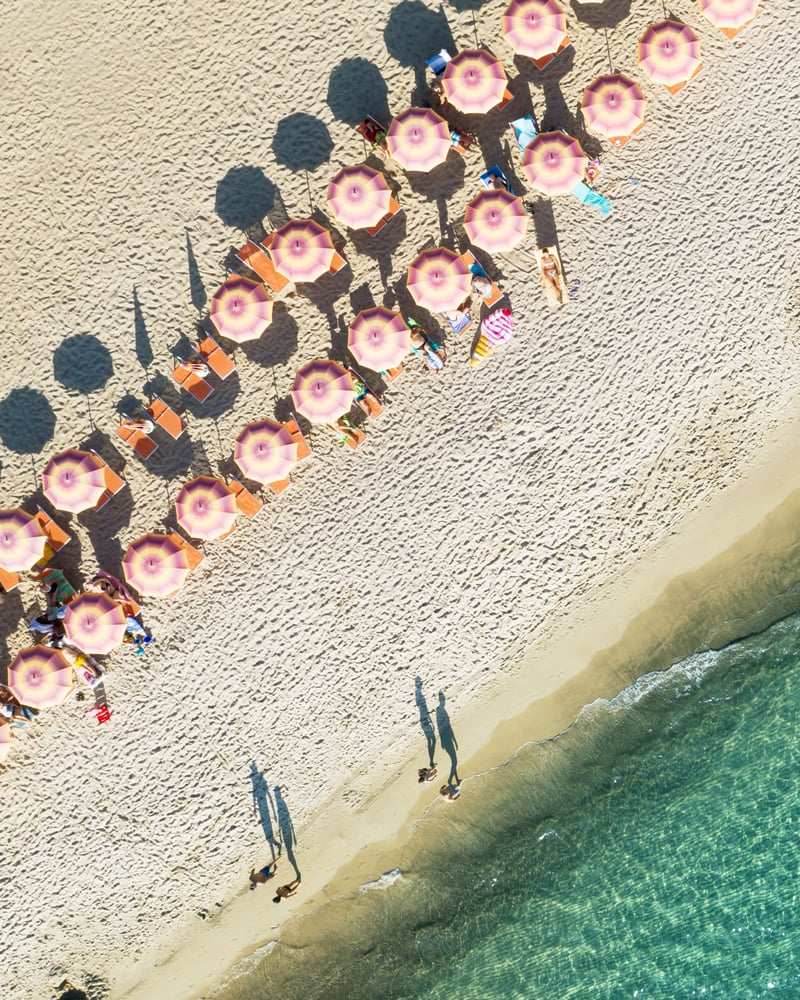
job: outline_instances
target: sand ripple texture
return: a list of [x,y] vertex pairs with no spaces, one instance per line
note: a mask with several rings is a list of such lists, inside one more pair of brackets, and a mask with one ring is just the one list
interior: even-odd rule
[[[266,847],[251,800],[250,762],[281,787],[303,847],[303,824],[349,785],[348,807],[357,810],[397,763],[422,744],[413,698],[417,674],[432,705],[443,688],[456,733],[459,710],[511,670],[522,651],[678,526],[683,516],[741,476],[771,433],[797,409],[796,221],[798,76],[790,0],[773,0],[734,43],[706,24],[688,0],[673,9],[701,33],[705,70],[675,98],[636,72],[635,43],[649,19],[638,9],[607,34],[614,64],[642,80],[650,122],[622,153],[607,151],[601,189],[615,205],[605,223],[570,197],[536,201],[535,224],[521,249],[489,263],[518,320],[514,341],[477,370],[467,367],[468,343],[449,336],[450,365],[437,379],[411,358],[360,452],[342,451],[322,429],[310,434],[314,452],[289,489],[225,542],[208,545],[205,563],[176,598],[143,606],[158,646],[141,660],[120,651],[109,659],[112,724],[97,728],[74,698],[18,736],[2,769],[3,988],[14,998],[45,997],[61,982],[109,984],[117,969],[224,904]],[[533,107],[545,125],[571,127],[584,85],[609,66],[605,34],[569,17],[574,48],[543,75],[522,67],[514,105],[479,122],[483,152],[422,179],[386,166],[405,212],[379,238],[339,233],[351,269],[278,306],[273,332],[235,352],[238,369],[205,408],[188,407],[189,438],[142,464],[112,437],[119,406],[157,381],[224,275],[222,260],[250,222],[326,213],[325,188],[333,171],[366,155],[352,125],[365,111],[403,110],[415,89],[423,58],[442,45],[489,44],[518,77],[499,30],[500,2],[487,2],[476,12],[410,0],[324,0],[305,18],[296,4],[144,3],[11,3],[0,14],[0,77],[5,142],[0,182],[4,238],[0,243],[2,506],[35,500],[45,458],[57,449],[89,443],[122,468],[131,488],[102,511],[67,521],[76,538],[61,560],[79,583],[99,565],[113,571],[130,540],[165,523],[181,482],[193,474],[227,469],[235,435],[248,421],[273,414],[299,364],[341,346],[353,313],[374,301],[406,309],[405,267],[423,245],[453,238],[484,163],[509,163],[515,187],[526,188],[506,122]],[[555,234],[579,294],[560,311],[549,310],[534,272],[533,248]],[[24,621],[38,612],[31,589],[20,589],[0,604],[0,667],[27,641]],[[249,186],[242,194],[226,177],[237,168]]]

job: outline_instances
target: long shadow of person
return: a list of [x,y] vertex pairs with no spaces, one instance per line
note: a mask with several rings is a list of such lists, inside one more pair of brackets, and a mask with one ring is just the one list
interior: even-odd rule
[[252,786],[252,793],[254,813],[258,816],[265,837],[271,849],[273,862],[276,857],[276,849],[279,857],[282,847],[280,840],[276,838],[273,823],[274,808],[272,804],[268,786],[263,774],[258,768],[254,760],[250,766],[250,778]]
[[435,754],[437,741],[436,734],[431,718],[431,714],[422,690],[422,683],[421,679],[418,675],[415,679],[415,700],[419,713],[419,718],[420,724],[426,739],[427,749],[430,767],[435,766]]
[[442,749],[450,759],[450,770],[447,782],[452,785],[457,785],[461,782],[457,772],[458,761],[457,756],[458,745],[445,706],[445,698],[444,691],[439,691],[439,701],[436,711],[436,719],[440,742]]
[[278,826],[286,855],[295,872],[297,880],[301,879],[301,874],[296,861],[294,850],[297,841],[289,810],[282,793],[280,786],[276,785],[273,789]]

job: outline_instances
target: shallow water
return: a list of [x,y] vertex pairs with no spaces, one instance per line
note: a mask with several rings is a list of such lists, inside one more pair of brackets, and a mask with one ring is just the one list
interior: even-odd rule
[[800,684],[800,615],[719,651],[699,654],[661,673],[647,675],[613,701],[588,706],[569,731],[546,743],[528,745],[501,768],[465,782],[459,802],[437,804],[415,830],[400,870],[286,928],[282,942],[216,996],[229,1000],[261,1000],[280,992],[281,998],[426,998],[636,998],[800,996],[797,830],[800,807],[797,730]]

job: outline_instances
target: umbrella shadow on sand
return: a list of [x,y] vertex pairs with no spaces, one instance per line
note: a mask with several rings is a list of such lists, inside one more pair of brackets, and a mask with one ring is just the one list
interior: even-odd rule
[[275,827],[278,821],[277,813],[263,772],[258,769],[256,762],[252,761],[250,767],[250,778],[254,813],[259,821],[266,840],[270,847],[273,862],[282,852],[282,845],[280,841],[275,835]]
[[349,125],[356,126],[369,115],[386,124],[391,116],[388,103],[388,89],[386,83],[377,66],[363,58],[344,59],[332,72],[328,83],[327,102],[334,116]]
[[600,4],[582,3],[578,0],[572,0],[571,6],[577,20],[597,30],[604,28],[614,28],[630,15],[632,4],[631,0],[605,0]]
[[96,336],[89,334],[78,334],[65,339],[54,352],[53,359],[54,378],[66,388],[77,391],[85,396],[104,387],[113,374],[113,364],[110,352],[99,340]]
[[277,209],[285,210],[279,191],[275,184],[267,178],[262,169],[258,167],[245,165],[231,168],[217,184],[215,202],[215,209],[218,216],[225,225],[245,231],[257,225],[263,225],[263,219]]
[[457,48],[447,18],[442,7],[435,12],[419,0],[403,0],[392,10],[384,30],[384,40],[388,53],[403,66],[413,68],[415,73],[415,87],[418,93],[425,85],[426,66],[425,61],[443,49],[455,55]]
[[[119,566],[122,556],[122,550],[117,535],[119,531],[129,525],[134,507],[134,500],[130,487],[126,485],[99,510],[87,510],[78,515],[79,520],[86,525],[92,547],[99,566],[113,572],[114,568]],[[83,450],[95,451],[119,475],[124,477],[123,473],[126,461],[107,436],[99,430],[95,430],[78,445]]]
[[301,873],[297,865],[294,850],[297,840],[289,809],[283,796],[281,787],[277,785],[273,788],[275,808],[280,836],[288,860],[295,872],[297,880],[301,878]]
[[237,345],[248,359],[265,368],[288,364],[296,353],[299,341],[299,329],[297,323],[287,309],[283,302],[274,302],[272,321],[260,338]]
[[272,147],[276,162],[287,167],[294,172],[303,171],[312,171],[328,161],[334,145],[327,127],[320,119],[306,113],[298,112],[284,118],[278,122],[273,139]]
[[17,454],[39,454],[53,437],[56,423],[56,415],[43,392],[27,387],[13,389],[0,404],[0,440],[6,448]]

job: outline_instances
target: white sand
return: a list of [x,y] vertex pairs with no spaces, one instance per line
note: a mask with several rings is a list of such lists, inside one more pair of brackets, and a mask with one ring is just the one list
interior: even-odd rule
[[[649,99],[649,125],[620,154],[608,153],[601,189],[616,206],[606,222],[567,196],[552,203],[567,279],[581,279],[580,295],[559,312],[549,309],[533,270],[534,231],[521,251],[494,259],[492,273],[510,294],[518,325],[514,342],[474,372],[466,364],[469,344],[450,338],[451,364],[438,380],[411,360],[359,453],[343,452],[322,430],[312,433],[313,458],[295,475],[294,486],[226,541],[207,545],[206,562],[175,599],[145,602],[144,614],[159,643],[142,661],[121,651],[108,659],[113,722],[98,729],[74,698],[17,736],[2,771],[4,983],[14,997],[48,996],[62,981],[121,993],[188,936],[244,886],[250,867],[270,858],[251,800],[251,760],[281,789],[298,835],[297,857],[305,879],[301,906],[367,838],[363,810],[412,753],[423,764],[424,748],[413,699],[417,674],[432,705],[443,688],[467,775],[474,750],[459,727],[493,691],[508,690],[519,660],[575,620],[697,512],[742,481],[795,417],[798,388],[796,266],[796,59],[789,0],[776,0],[731,44],[683,0],[676,8],[701,34],[705,70],[676,98],[635,71],[635,43],[650,18],[636,11],[608,35],[615,65],[640,79]],[[326,182],[339,165],[363,158],[361,141],[327,104],[329,75],[347,58],[368,59],[385,79],[390,109],[403,110],[414,87],[414,71],[388,54],[383,32],[393,7],[385,2],[323,0],[306,26],[284,7],[244,9],[215,3],[115,5],[114,13],[60,0],[46,10],[18,0],[0,14],[6,149],[0,174],[5,238],[0,245],[0,324],[8,363],[0,380],[1,505],[36,502],[37,477],[51,452],[88,442],[122,464],[131,489],[100,513],[62,520],[77,537],[61,559],[78,583],[99,565],[113,572],[128,541],[164,523],[182,480],[227,463],[239,428],[273,410],[299,363],[324,354],[356,311],[371,302],[404,303],[403,272],[417,250],[459,221],[484,161],[479,155],[444,170],[443,197],[391,167],[405,212],[374,244],[360,236],[344,246],[352,271],[293,299],[261,343],[236,351],[238,371],[205,409],[189,413],[191,445],[165,446],[147,467],[110,441],[119,402],[169,367],[170,351],[195,323],[186,234],[207,297],[218,285],[227,248],[243,238],[214,211],[217,185],[233,167],[257,166],[277,189],[275,222],[316,208],[324,212]],[[575,109],[585,85],[608,66],[605,34],[580,25],[570,11],[571,53],[560,78],[545,76],[549,107]],[[276,162],[273,141],[281,119],[299,112],[319,118],[331,136],[330,160],[306,176]],[[87,398],[60,384],[59,344],[76,335],[92,335],[109,351],[114,373]],[[238,952],[268,936],[239,922],[214,956],[171,985],[177,998],[200,993]],[[25,624],[39,606],[27,584],[0,602],[0,665],[27,643]],[[408,768],[380,814],[368,828],[376,839],[397,829],[415,805],[416,787]],[[398,5],[390,45],[423,58],[438,40],[422,17],[404,26]],[[55,431],[38,437],[40,423],[1,400],[23,387],[44,394],[55,416]],[[528,110],[522,101],[480,126],[487,162],[506,165],[504,121]],[[478,13],[478,34],[516,73],[498,27],[502,3],[489,2]],[[798,486],[796,462],[752,493],[779,502]],[[475,44],[471,13],[445,8],[456,49]],[[527,698],[552,689],[582,665],[576,661],[532,679]],[[87,350],[72,379],[104,381],[100,353]],[[353,86],[331,103],[364,111],[362,90]],[[268,913],[263,890],[232,905]],[[548,125],[541,85],[530,83],[533,107]],[[544,202],[536,217],[545,243],[553,236]],[[735,507],[719,534],[732,542],[739,524]],[[523,707],[497,704],[484,728]],[[147,335],[134,317],[134,288]],[[620,603],[619,631],[631,607]]]

